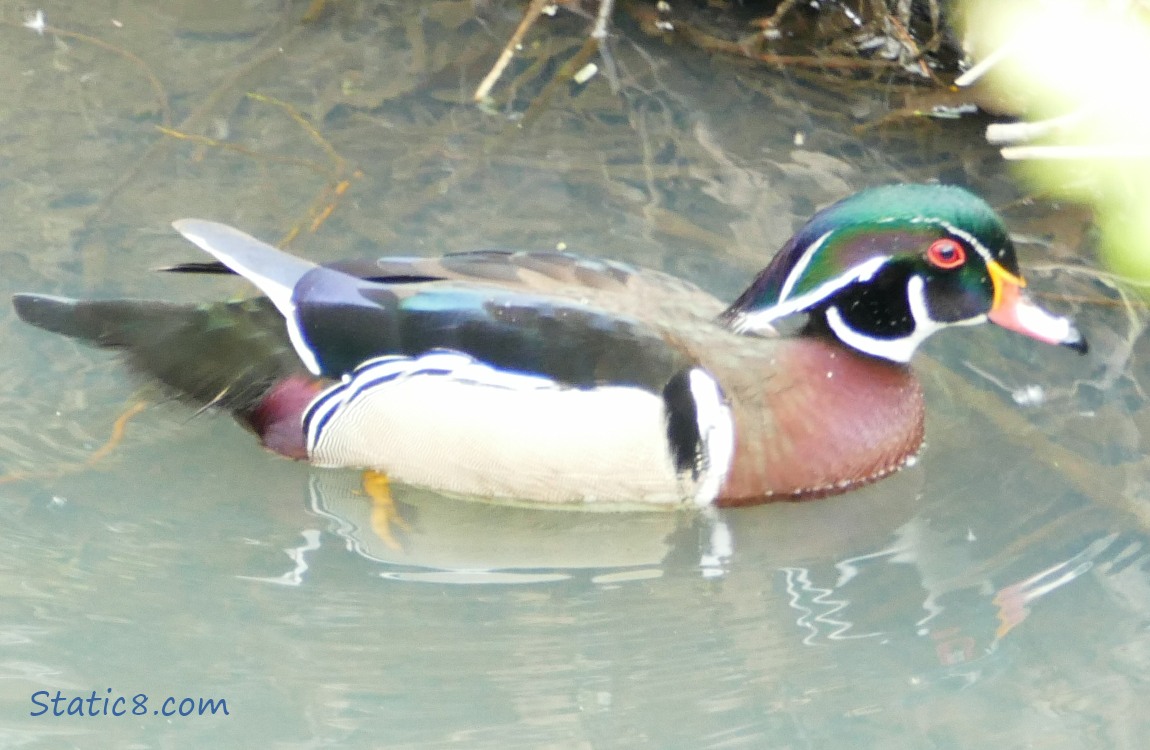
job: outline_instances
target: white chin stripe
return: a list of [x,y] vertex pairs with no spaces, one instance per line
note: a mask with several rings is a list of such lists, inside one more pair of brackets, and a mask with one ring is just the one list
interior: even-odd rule
[[[832,306],[827,309],[826,316],[829,327],[839,340],[851,347],[866,354],[901,363],[908,363],[919,345],[932,334],[952,324],[941,324],[931,319],[926,304],[924,291],[925,281],[917,274],[910,277],[907,284],[908,301],[914,324],[913,332],[905,337],[888,339],[872,337],[857,331],[847,324],[837,307]],[[972,324],[982,321],[984,315],[957,324]]]

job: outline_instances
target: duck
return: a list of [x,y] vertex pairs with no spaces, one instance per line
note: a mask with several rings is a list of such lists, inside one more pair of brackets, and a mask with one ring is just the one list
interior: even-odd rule
[[197,406],[226,410],[274,453],[320,466],[378,471],[393,480],[451,495],[570,508],[728,507],[835,495],[888,476],[916,459],[924,438],[924,396],[909,361],[925,339],[946,328],[991,323],[1034,339],[1085,353],[1088,344],[1070,319],[1050,313],[1031,299],[1004,221],[984,200],[962,187],[936,184],[896,184],[862,190],[820,210],[787,242],[735,300],[726,304],[687,279],[614,261],[558,251],[483,250],[430,257],[389,257],[318,264],[291,254],[223,223],[181,218],[173,228],[213,258],[163,269],[184,274],[238,274],[254,284],[260,296],[200,305],[135,299],[81,300],[41,294],[16,294],[12,300],[19,318],[41,329],[121,352],[129,367]]

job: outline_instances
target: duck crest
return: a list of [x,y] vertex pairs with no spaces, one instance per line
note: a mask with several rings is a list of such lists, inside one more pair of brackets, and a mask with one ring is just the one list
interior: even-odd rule
[[961,188],[933,185],[898,185],[864,191],[823,209],[793,238],[720,318],[730,329],[743,334],[770,333],[776,321],[800,313],[807,314],[811,331],[828,331],[848,348],[891,361],[907,363],[922,342],[945,327],[976,324],[988,320],[1045,342],[1066,345],[1084,352],[1086,344],[1067,319],[1053,316],[1032,303],[1024,292],[1012,243],[1000,218],[985,202]]
[[882,267],[897,257],[918,253],[943,231],[956,231],[988,257],[1005,263],[1007,270],[1017,275],[1017,267],[1008,238],[999,218],[987,204],[964,190],[953,186],[891,185],[858,193],[820,210],[787,243],[724,314],[724,318],[739,332],[751,332],[785,317],[808,310],[849,286],[869,282]]

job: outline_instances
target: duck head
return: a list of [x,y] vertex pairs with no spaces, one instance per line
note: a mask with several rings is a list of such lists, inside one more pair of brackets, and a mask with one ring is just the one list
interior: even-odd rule
[[906,184],[868,189],[819,211],[782,249],[742,295],[723,314],[721,319],[737,333],[768,333],[778,321],[801,312],[810,315],[809,329],[830,331],[844,345],[874,357],[905,363],[928,336],[946,327],[991,322],[1043,342],[1066,346],[1085,354],[1088,345],[1069,319],[1051,314],[1034,303],[1026,293],[1013,245],[1001,219],[985,201],[957,186]]

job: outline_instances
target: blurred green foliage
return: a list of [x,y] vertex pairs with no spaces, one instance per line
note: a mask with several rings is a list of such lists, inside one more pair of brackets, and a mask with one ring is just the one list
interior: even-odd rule
[[1150,99],[1147,75],[1150,71],[1150,4],[1145,0],[966,0],[964,8],[966,41],[975,60],[1002,56],[986,75],[988,85],[1009,103],[1014,112],[1032,122],[1049,122],[1048,130],[1003,149],[1004,156],[1021,161],[1021,173],[1042,192],[1092,204],[1102,234],[1101,259],[1112,271],[1150,284]]

